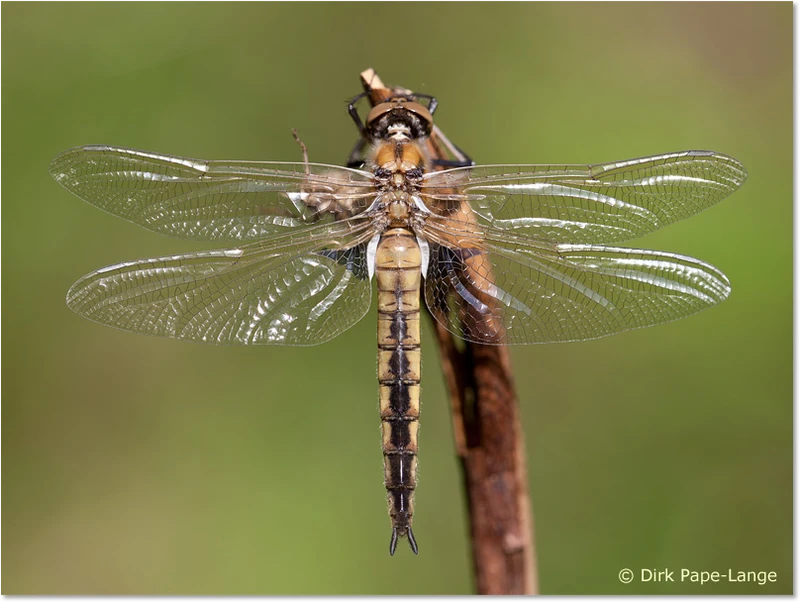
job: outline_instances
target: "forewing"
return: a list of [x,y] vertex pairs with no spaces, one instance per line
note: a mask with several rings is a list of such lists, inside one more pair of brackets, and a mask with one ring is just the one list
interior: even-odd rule
[[289,234],[227,250],[210,251],[129,262],[111,266],[86,275],[72,286],[67,297],[68,307],[89,319],[124,330],[179,339],[226,344],[312,345],[330,340],[359,321],[368,310],[372,298],[367,266],[367,242],[373,233],[367,220],[355,219],[310,229],[299,242]]
[[427,174],[420,193],[423,201],[437,216],[447,217],[468,207],[474,215],[476,228],[489,227],[541,242],[582,244],[617,243],[638,237],[699,212],[717,203],[740,187],[748,174],[735,158],[709,151],[685,151],[656,156],[596,165],[508,165],[461,168]]
[[66,151],[52,161],[50,171],[54,178],[67,189],[96,207],[152,230],[175,237],[202,240],[251,240],[285,232],[295,228],[347,218],[361,213],[371,205],[376,195],[370,173],[328,165],[293,163],[206,161],[105,146],[85,146]]
[[524,344],[587,340],[679,319],[719,303],[729,296],[730,286],[726,276],[712,266],[696,259],[669,253],[593,245],[570,244],[554,245],[538,244],[491,229],[481,237],[462,237],[460,246],[452,246],[449,238],[437,236],[437,228],[429,222],[428,237],[430,256],[425,286],[426,301],[436,319],[451,332],[468,341],[487,344]]

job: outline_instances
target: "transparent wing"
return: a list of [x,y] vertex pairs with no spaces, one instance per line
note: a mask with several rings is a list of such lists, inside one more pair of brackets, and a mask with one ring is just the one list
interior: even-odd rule
[[175,237],[202,240],[249,240],[286,232],[293,228],[319,223],[327,223],[359,214],[371,205],[376,194],[370,173],[328,165],[291,163],[206,161],[105,146],[85,146],[66,151],[52,161],[50,171],[54,178],[67,189],[96,207],[152,230]]
[[478,228],[487,226],[540,242],[608,244],[633,239],[699,212],[717,203],[740,187],[748,174],[735,158],[709,151],[685,151],[643,158],[595,165],[519,165],[482,166],[434,172],[426,175],[421,195],[426,205],[436,214],[445,217],[462,210],[465,203],[474,215],[472,219]]
[[480,237],[462,237],[459,246],[451,246],[449,229],[438,230],[433,218],[425,228],[431,252],[425,286],[426,301],[434,316],[449,331],[468,341],[487,344],[523,344],[587,340],[679,319],[719,303],[729,296],[730,286],[726,276],[712,266],[695,259],[670,253],[582,244],[541,245],[491,228]]
[[301,242],[291,235],[278,236],[266,241],[247,244],[235,249],[202,252],[130,262],[111,266],[83,276],[68,292],[67,304],[74,311],[92,320],[128,331],[198,341],[228,344],[310,345],[325,342],[352,326],[369,310],[371,290],[367,267],[367,242],[373,234],[369,220],[354,218],[347,221],[304,230]]

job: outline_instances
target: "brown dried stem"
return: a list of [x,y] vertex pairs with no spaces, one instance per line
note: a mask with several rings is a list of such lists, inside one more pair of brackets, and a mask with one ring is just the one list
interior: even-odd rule
[[[509,351],[504,346],[489,346],[459,341],[438,322],[433,320],[450,398],[456,450],[461,461],[462,473],[467,496],[473,562],[477,591],[481,594],[538,594],[532,514],[527,484],[524,441],[520,422]],[[373,106],[394,93],[408,90],[386,87],[372,68],[361,73],[361,80]],[[448,159],[434,132],[429,142],[431,153],[443,159]]]

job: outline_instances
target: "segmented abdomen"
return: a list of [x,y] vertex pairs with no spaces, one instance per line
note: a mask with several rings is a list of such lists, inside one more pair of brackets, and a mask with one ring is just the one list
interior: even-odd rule
[[411,529],[417,474],[417,459],[420,404],[420,310],[421,254],[415,235],[409,230],[402,228],[391,228],[384,233],[377,247],[375,272],[378,285],[378,373],[380,392],[380,408],[382,423],[385,484],[393,530],[390,550],[393,554],[398,537],[407,536],[412,549],[416,554],[417,548]]

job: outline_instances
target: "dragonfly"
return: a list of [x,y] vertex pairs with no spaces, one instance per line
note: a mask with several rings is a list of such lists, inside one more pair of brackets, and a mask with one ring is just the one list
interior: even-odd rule
[[[303,162],[208,161],[109,146],[85,146],[67,150],[52,161],[49,172],[66,189],[96,207],[158,233],[200,241],[227,241],[229,248],[123,262],[88,273],[70,288],[66,300],[70,309],[91,320],[127,331],[216,344],[305,346],[327,342],[353,326],[368,313],[376,284],[379,401],[385,485],[392,530],[389,551],[393,556],[399,539],[406,538],[415,555],[419,550],[413,531],[420,409],[420,317],[423,299],[434,319],[455,336],[475,344],[505,345],[584,341],[683,318],[724,301],[732,289],[723,272],[698,259],[672,253],[616,246],[712,207],[743,185],[747,175],[740,161],[718,152],[692,150],[593,165],[477,165],[434,126],[435,97],[399,92],[376,104],[362,120],[353,100],[347,107],[361,135],[346,167],[308,162],[305,146]],[[433,156],[429,146],[433,135],[446,144],[454,160]]]

